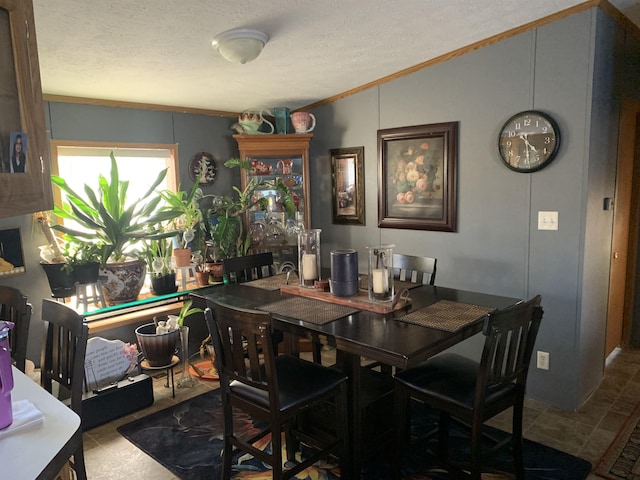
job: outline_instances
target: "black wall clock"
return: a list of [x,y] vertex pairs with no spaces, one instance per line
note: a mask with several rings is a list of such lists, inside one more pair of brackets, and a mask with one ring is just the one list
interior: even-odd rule
[[560,133],[558,125],[553,118],[543,112],[532,110],[518,113],[507,120],[500,130],[498,141],[498,150],[502,160],[508,168],[518,172],[533,172],[541,169],[548,165],[557,155],[560,145]]
[[189,165],[189,171],[192,182],[198,181],[200,185],[208,185],[213,183],[217,176],[217,169],[216,162],[213,156],[206,152],[199,152],[194,156]]

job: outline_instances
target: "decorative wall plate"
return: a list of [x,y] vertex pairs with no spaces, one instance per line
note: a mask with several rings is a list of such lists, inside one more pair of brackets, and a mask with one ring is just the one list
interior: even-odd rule
[[215,158],[210,154],[206,152],[198,152],[190,162],[189,169],[190,176],[192,181],[198,181],[200,185],[210,185],[217,179],[217,167]]

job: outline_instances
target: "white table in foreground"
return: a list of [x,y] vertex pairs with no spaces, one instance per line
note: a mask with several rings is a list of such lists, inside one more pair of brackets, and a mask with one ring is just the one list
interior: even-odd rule
[[80,417],[68,407],[16,368],[13,366],[14,388],[12,392],[12,401],[28,399],[44,414],[44,421],[42,425],[25,431],[17,432],[0,439],[0,464],[2,468],[2,477],[9,479],[36,479],[49,463],[80,427]]

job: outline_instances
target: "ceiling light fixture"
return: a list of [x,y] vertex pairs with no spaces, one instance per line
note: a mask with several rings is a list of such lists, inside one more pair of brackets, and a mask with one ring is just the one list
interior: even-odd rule
[[267,35],[257,30],[247,29],[234,29],[219,34],[212,40],[212,46],[218,50],[222,57],[231,62],[245,64],[255,59],[261,52],[268,40]]

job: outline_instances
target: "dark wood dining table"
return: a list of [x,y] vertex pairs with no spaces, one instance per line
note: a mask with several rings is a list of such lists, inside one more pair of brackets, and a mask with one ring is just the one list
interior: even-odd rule
[[[409,308],[385,314],[361,310],[328,323],[320,324],[280,313],[272,313],[274,328],[285,332],[290,349],[295,352],[295,338],[299,337],[323,340],[340,352],[341,366],[349,376],[351,440],[354,470],[354,478],[359,478],[365,454],[364,443],[371,439],[365,433],[363,407],[364,403],[362,359],[366,359],[400,369],[410,368],[480,332],[484,315],[479,315],[477,319],[454,332],[408,323],[398,319],[410,313],[444,300],[494,309],[502,309],[519,303],[521,299],[467,291],[437,286],[423,285],[409,290],[411,301]],[[252,287],[248,284],[233,284],[201,289],[192,293],[194,297],[206,300],[214,298],[234,306],[257,309],[292,295],[278,291]]]

